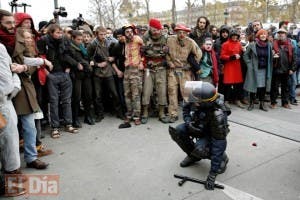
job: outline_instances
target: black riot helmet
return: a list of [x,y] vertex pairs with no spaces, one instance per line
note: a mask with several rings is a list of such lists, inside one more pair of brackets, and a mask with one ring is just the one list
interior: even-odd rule
[[186,102],[193,102],[202,103],[206,102],[208,103],[213,102],[217,99],[218,95],[217,90],[212,84],[208,82],[198,81],[187,81],[185,84],[183,97]]

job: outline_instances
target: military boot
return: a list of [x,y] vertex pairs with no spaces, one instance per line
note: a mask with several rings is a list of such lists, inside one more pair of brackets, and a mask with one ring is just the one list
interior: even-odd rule
[[165,109],[165,106],[164,105],[160,105],[159,108],[159,120],[163,123],[169,123],[170,121],[169,117],[165,115],[165,111],[164,113]]
[[142,124],[146,124],[148,121],[148,115],[149,117],[148,110],[148,105],[143,105],[143,114],[141,118],[141,122]]
[[199,159],[193,156],[186,156],[183,161],[180,162],[180,166],[183,167],[187,167],[195,163],[196,162],[202,160],[200,159]]

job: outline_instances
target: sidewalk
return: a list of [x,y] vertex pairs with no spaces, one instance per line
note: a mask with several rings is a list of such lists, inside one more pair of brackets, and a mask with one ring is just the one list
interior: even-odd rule
[[[40,197],[36,196],[20,197],[14,199],[54,199],[69,200],[73,199],[96,200],[175,200],[182,199],[193,200],[200,199],[223,200],[231,199],[300,200],[300,143],[279,137],[231,122],[227,150],[230,160],[226,172],[217,177],[217,181],[225,185],[225,192],[221,190],[208,191],[204,189],[203,185],[187,182],[181,188],[177,184],[179,180],[172,177],[174,173],[205,180],[211,164],[208,160],[204,160],[191,167],[185,168],[179,167],[179,162],[186,156],[171,139],[168,133],[168,125],[162,124],[156,119],[150,119],[148,124],[120,130],[117,126],[122,122],[114,117],[106,117],[103,121],[93,126],[84,125],[79,134],[71,134],[63,132],[62,136],[59,140],[50,139],[48,132],[43,142],[50,148],[54,150],[55,154],[42,158],[51,164],[46,171],[39,171],[25,168],[23,173],[34,174],[60,174],[60,194],[55,197]],[[281,108],[266,112],[256,109],[250,112],[233,107],[233,113],[228,119],[241,122],[270,131],[285,134],[299,139],[300,106],[293,106],[292,110],[281,109]],[[253,146],[254,142],[258,146]],[[178,123],[182,122],[181,118]]]

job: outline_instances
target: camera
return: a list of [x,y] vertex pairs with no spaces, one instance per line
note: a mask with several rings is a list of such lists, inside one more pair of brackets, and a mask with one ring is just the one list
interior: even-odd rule
[[72,20],[72,29],[74,30],[76,30],[80,27],[78,26],[83,26],[85,22],[84,17],[83,19],[82,14],[79,14],[79,17],[76,18]]
[[59,16],[63,17],[67,17],[68,13],[66,11],[65,7],[58,7],[60,8],[56,8],[53,13],[53,14],[55,18]]

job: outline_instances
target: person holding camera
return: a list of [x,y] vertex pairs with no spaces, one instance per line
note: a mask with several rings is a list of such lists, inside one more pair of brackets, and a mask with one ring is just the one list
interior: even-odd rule
[[225,172],[227,164],[229,160],[225,152],[227,144],[226,137],[229,131],[227,117],[232,112],[225,106],[223,95],[218,93],[215,87],[210,82],[194,81],[187,81],[184,88],[184,95],[183,97],[185,101],[183,108],[183,117],[184,123],[180,124],[175,128],[169,126],[169,132],[171,137],[187,155],[185,159],[180,164],[181,167],[187,167],[202,159],[211,159],[211,164],[210,171],[205,184],[205,188],[209,190],[213,190],[215,185],[215,180],[217,175]]
[[82,96],[83,98],[83,102],[85,114],[84,122],[90,125],[95,125],[94,121],[92,117],[91,109],[92,99],[92,84],[91,80],[92,74],[92,68],[89,64],[88,59],[88,54],[86,49],[83,44],[83,35],[80,31],[72,31],[70,46],[68,53],[66,56],[66,60],[68,64],[69,64],[71,68],[71,72],[70,72],[73,84],[72,103],[72,108],[73,126],[76,128],[81,128],[82,126],[79,120],[79,114],[80,102]]

